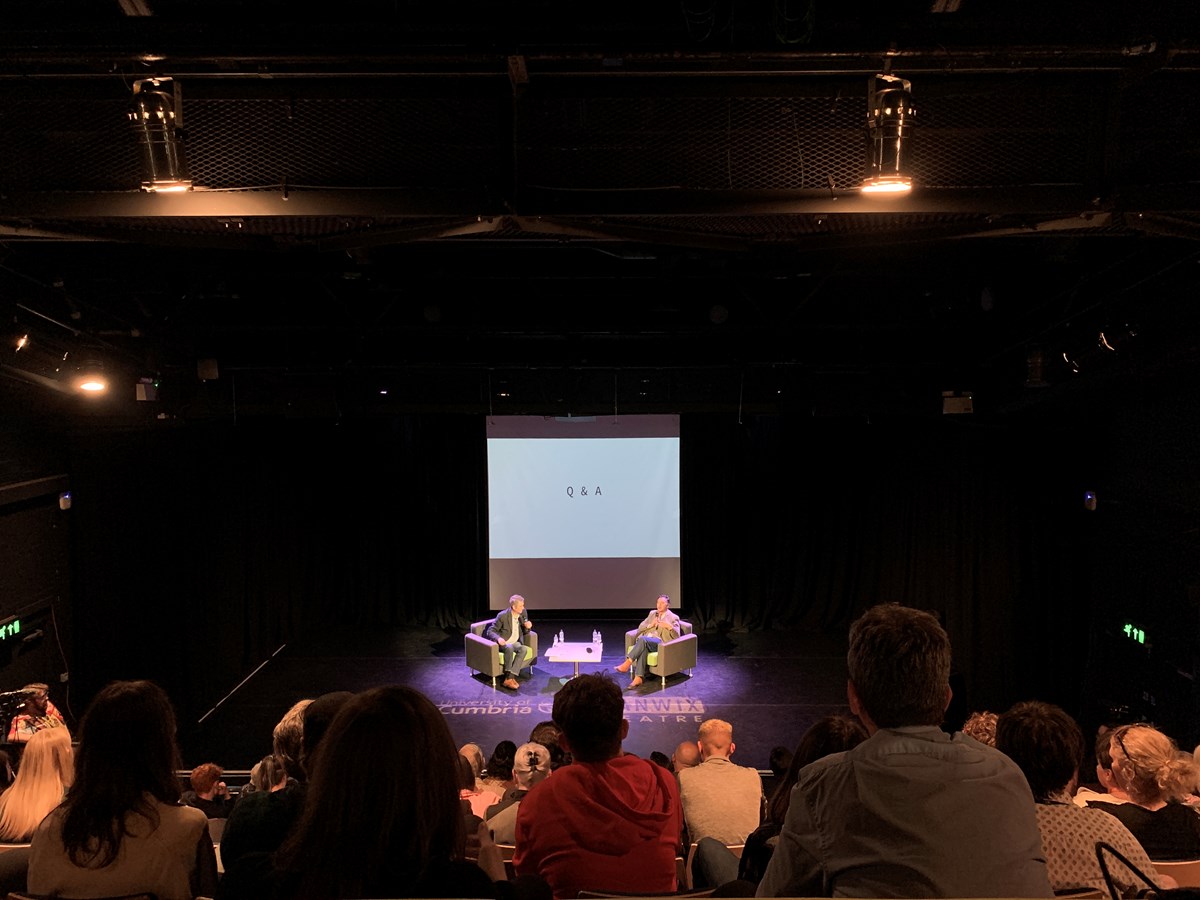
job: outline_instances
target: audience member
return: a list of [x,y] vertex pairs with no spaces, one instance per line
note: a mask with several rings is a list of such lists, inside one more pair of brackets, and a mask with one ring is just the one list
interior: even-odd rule
[[1189,807],[1179,802],[1196,778],[1196,763],[1176,757],[1176,747],[1169,737],[1149,725],[1127,725],[1116,729],[1111,736],[1110,750],[1114,780],[1129,797],[1131,802],[1123,804],[1094,804],[1120,820],[1139,841],[1151,859],[1164,861],[1200,858],[1200,817]]
[[682,770],[699,765],[701,761],[699,745],[696,741],[685,741],[678,744],[671,757],[672,769],[678,775]]
[[1092,806],[1098,803],[1122,804],[1130,802],[1129,796],[1116,781],[1112,769],[1112,758],[1110,750],[1113,728],[1102,727],[1098,731],[1094,746],[1096,762],[1095,773],[1098,784],[1104,790],[1098,791],[1085,787],[1080,787],[1072,799],[1077,806]]
[[49,699],[48,685],[44,683],[30,683],[21,689],[28,694],[23,706],[24,711],[13,718],[9,726],[7,738],[8,743],[21,743],[29,741],[33,734],[41,730],[59,726],[64,724],[63,716]]
[[698,842],[696,865],[708,884],[722,885],[735,878],[755,884],[761,880],[775,848],[800,771],[809,764],[830,754],[850,749],[867,739],[867,732],[857,720],[846,716],[834,715],[817,720],[804,734],[791,758],[788,769],[772,791],[767,804],[764,822],[747,837],[740,859],[726,847],[708,839]]
[[288,776],[281,763],[272,753],[263,758],[251,768],[248,781],[239,794],[239,800],[248,794],[257,791],[270,792],[283,789],[288,784]]
[[548,749],[551,755],[551,771],[570,763],[569,755],[563,749],[560,741],[561,731],[553,721],[545,721],[539,723],[532,729],[528,739],[529,743],[540,743]]
[[517,874],[539,874],[548,882],[556,898],[575,898],[580,890],[606,890],[645,893],[669,893],[676,889],[675,858],[682,824],[677,784],[669,772],[639,757],[622,754],[621,744],[628,732],[621,689],[605,675],[587,674],[571,679],[554,697],[553,716],[564,749],[573,755],[574,762],[559,769],[522,800],[517,816],[514,867]]
[[[483,775],[485,762],[482,749],[478,744],[472,743],[468,743],[459,748],[458,753],[470,763],[477,788],[483,788],[481,781]],[[497,794],[502,793],[497,790]]]
[[460,774],[459,795],[461,799],[467,802],[470,813],[482,819],[486,816],[487,809],[500,802],[500,795],[489,789],[482,789],[478,787],[478,782],[471,760],[459,753],[457,763]]
[[517,747],[513,741],[504,740],[497,743],[487,762],[482,786],[494,791],[502,797],[514,787],[513,776],[513,762]]
[[670,758],[664,752],[655,750],[650,753],[649,760],[669,771],[674,772]]
[[240,858],[250,853],[275,851],[282,843],[302,812],[306,790],[306,767],[336,713],[353,695],[344,691],[327,693],[313,700],[303,700],[293,706],[273,730],[273,754],[282,764],[289,777],[288,785],[277,791],[252,793],[237,803],[230,814],[222,835],[221,852],[227,880],[238,881],[237,867]]
[[482,826],[476,834],[478,864],[466,861],[467,841],[457,795],[460,776],[453,741],[443,716],[426,696],[405,686],[386,686],[367,691],[344,702],[309,765],[311,780],[303,814],[295,830],[278,852],[273,879],[276,897],[304,900],[375,897],[496,897],[495,882],[505,879],[503,860]]
[[182,795],[183,802],[204,812],[207,818],[227,818],[234,805],[234,801],[225,783],[221,778],[224,773],[223,769],[214,763],[209,762],[196,767],[191,772],[189,778],[191,789]]
[[931,614],[893,604],[873,606],[850,627],[848,702],[871,736],[856,747],[811,763],[800,772],[779,841],[756,894],[766,897],[858,896],[863,897],[1051,897],[1031,793],[1022,772],[1004,755],[958,733],[952,736],[940,729],[949,701],[950,641]]
[[66,726],[40,730],[31,736],[24,749],[20,769],[12,785],[0,797],[0,841],[11,843],[28,842],[37,826],[49,812],[60,804],[74,777],[74,766],[71,737]]
[[[1160,879],[1140,844],[1122,823],[1100,810],[1076,807],[1070,800],[1085,750],[1083,735],[1075,721],[1063,709],[1047,703],[1032,701],[1019,703],[998,717],[995,733],[995,746],[1017,764],[1026,777],[1037,804],[1037,817],[1050,884],[1056,893],[1077,890],[1108,890],[1094,850],[1098,841],[1107,842],[1155,882]],[[1114,858],[1109,869],[1123,896],[1134,896],[1146,885]]]
[[988,746],[996,746],[996,730],[998,717],[996,713],[988,711],[977,711],[968,716],[961,729],[963,733]]
[[697,743],[702,761],[699,765],[682,770],[678,775],[681,802],[688,837],[693,844],[708,836],[725,845],[743,844],[749,834],[760,825],[763,808],[762,780],[756,769],[737,765],[730,759],[736,748],[731,724],[721,719],[708,719],[700,725]]
[[487,821],[494,840],[500,844],[515,844],[515,833],[516,819],[521,801],[530,790],[550,775],[550,755],[548,749],[539,744],[527,743],[518,748],[514,757],[513,774],[517,785],[503,797],[500,803],[488,810]]
[[171,703],[161,688],[148,681],[112,682],[98,694],[82,720],[76,762],[76,774],[63,803],[43,820],[32,837],[27,890],[35,894],[81,897],[153,893],[161,900],[188,900],[200,896],[213,897],[217,884],[216,862],[205,815],[198,810],[180,804],[178,751],[175,742],[175,718]]

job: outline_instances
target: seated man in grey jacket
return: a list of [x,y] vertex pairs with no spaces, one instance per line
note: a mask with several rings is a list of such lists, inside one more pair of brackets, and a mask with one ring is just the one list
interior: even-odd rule
[[874,606],[853,624],[850,631],[848,701],[870,736],[853,749],[818,760],[801,770],[776,848],[756,893],[761,897],[1052,897],[1031,791],[1019,768],[1003,754],[959,733],[952,737],[939,728],[949,701],[950,640],[933,615],[893,604]]

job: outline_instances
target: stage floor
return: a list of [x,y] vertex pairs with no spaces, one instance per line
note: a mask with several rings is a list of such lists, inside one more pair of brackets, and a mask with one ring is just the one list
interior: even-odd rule
[[[462,635],[425,627],[403,630],[374,629],[323,635],[319,642],[288,645],[199,724],[179,729],[185,770],[210,760],[229,770],[247,769],[271,751],[271,731],[278,719],[297,700],[336,690],[359,691],[384,684],[403,683],[421,690],[443,710],[457,744],[478,743],[487,755],[501,739],[523,743],[536,723],[550,719],[554,695],[572,672],[572,663],[550,663],[540,656],[531,678],[522,678],[520,691],[511,692],[466,668]],[[737,762],[765,769],[773,746],[794,748],[807,726],[824,715],[846,712],[845,638],[776,631],[699,634],[698,664],[691,677],[681,674],[670,677],[664,690],[656,677],[625,693],[630,730],[624,748],[643,757],[658,749],[669,755],[679,741],[695,739],[697,726],[706,718],[719,717],[733,723]],[[608,671],[624,687],[629,677],[611,671],[623,658],[624,620],[580,623],[539,618],[534,623],[544,648],[561,627],[567,640],[588,640],[594,626],[606,637],[601,664],[580,663],[580,672]]]

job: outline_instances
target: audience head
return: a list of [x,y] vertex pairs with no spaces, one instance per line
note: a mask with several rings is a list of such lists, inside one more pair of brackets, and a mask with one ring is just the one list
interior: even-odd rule
[[1109,751],[1112,759],[1112,771],[1117,784],[1139,805],[1149,805],[1180,798],[1190,793],[1198,775],[1195,762],[1182,759],[1176,755],[1176,746],[1170,738],[1152,726],[1136,724],[1123,726],[1112,732]]
[[513,771],[513,777],[517,787],[526,791],[542,781],[550,774],[550,754],[547,748],[537,743],[526,743],[517,749],[514,756]]
[[514,742],[509,740],[503,740],[496,745],[486,764],[486,770],[488,777],[506,781],[513,780],[513,762],[517,748]]
[[867,738],[867,732],[858,721],[847,716],[837,715],[823,717],[812,724],[802,737],[792,757],[787,770],[778,785],[774,788],[768,801],[767,820],[782,825],[790,802],[792,790],[802,769],[809,764],[830,754],[851,749]]
[[223,769],[214,763],[209,762],[201,764],[192,770],[189,776],[189,780],[192,790],[199,796],[211,799],[211,795],[215,789],[223,774]]
[[459,801],[460,759],[443,716],[428,698],[407,686],[386,686],[355,695],[341,707],[312,759],[312,774],[301,820],[279,853],[281,869],[299,878],[298,898],[378,897],[402,895],[430,866],[462,856],[465,842],[464,822]]
[[649,757],[650,761],[669,771],[673,771],[670,758],[663,752],[655,750],[650,753]]
[[575,759],[584,762],[602,762],[620,754],[621,744],[627,734],[628,724],[624,717],[624,702],[621,689],[613,680],[601,674],[585,674],[572,679],[555,695],[552,716]]
[[303,740],[303,715],[306,708],[313,702],[310,697],[299,701],[291,707],[273,729],[273,754],[284,768],[288,776],[299,781],[304,781],[304,773],[301,763]]
[[27,714],[36,717],[41,717],[47,714],[49,699],[49,689],[46,683],[29,683],[21,689],[29,694],[25,701],[24,706]]
[[273,754],[264,757],[251,768],[248,784],[242,789],[243,793],[256,791],[275,791],[287,785],[287,773]]
[[52,727],[35,732],[25,746],[19,771],[12,785],[0,797],[0,839],[15,842],[28,841],[43,817],[62,802],[64,791],[72,784],[74,773],[71,737],[66,727]]
[[1073,718],[1058,706],[1038,701],[1028,701],[1017,704],[998,718],[995,731],[995,746],[1017,764],[1024,774],[1037,802],[1070,799],[1085,750],[1085,742],[1081,730]]
[[971,714],[964,723],[961,729],[963,733],[988,746],[996,746],[996,733],[998,714],[988,711],[979,711]]
[[551,772],[561,766],[570,762],[570,756],[562,749],[559,739],[561,735],[561,731],[553,721],[543,721],[534,726],[529,737],[529,743],[539,743],[546,747],[551,753]]
[[302,716],[301,768],[307,773],[312,759],[322,739],[340,708],[354,696],[349,691],[337,691],[324,694],[316,698],[303,709]]
[[672,766],[675,772],[698,765],[701,761],[699,746],[697,741],[685,741],[676,746],[671,758]]
[[713,757],[728,758],[734,751],[736,747],[733,741],[733,729],[731,724],[723,720],[713,718],[703,722],[698,731],[698,743],[701,757],[706,760]]
[[791,762],[793,754],[791,750],[782,745],[777,745],[771,749],[768,761],[768,766],[772,773],[773,777],[780,778],[785,774]]
[[175,737],[176,723],[173,707],[163,689],[150,681],[120,681],[110,683],[95,697],[82,719],[75,764],[75,779],[64,801],[63,842],[70,858],[77,865],[106,866],[115,860],[125,833],[124,818],[137,809],[155,821],[154,808],[147,798],[174,805],[182,797],[176,772],[180,767]]
[[482,749],[476,743],[468,743],[459,748],[458,753],[470,763],[475,778],[477,779],[482,775],[484,767],[484,760]]
[[850,703],[868,729],[913,726],[936,726],[941,724],[950,699],[949,678],[951,651],[948,636],[934,616],[926,612],[893,604],[881,604],[871,608],[851,625],[848,659]]

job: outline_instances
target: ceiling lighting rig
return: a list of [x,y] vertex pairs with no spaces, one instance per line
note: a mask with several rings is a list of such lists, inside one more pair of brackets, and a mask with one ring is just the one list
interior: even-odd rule
[[910,82],[903,78],[886,74],[877,74],[870,80],[868,88],[867,135],[868,142],[867,171],[861,187],[862,193],[875,194],[885,193],[898,194],[911,192],[913,184],[909,163],[909,148],[911,140],[912,121],[915,115]]
[[170,78],[152,78],[135,81],[133,89],[133,106],[129,113],[129,118],[137,134],[142,153],[143,173],[141,189],[148,192],[179,192],[191,190],[192,182],[188,173],[183,146],[182,103],[179,85]]

